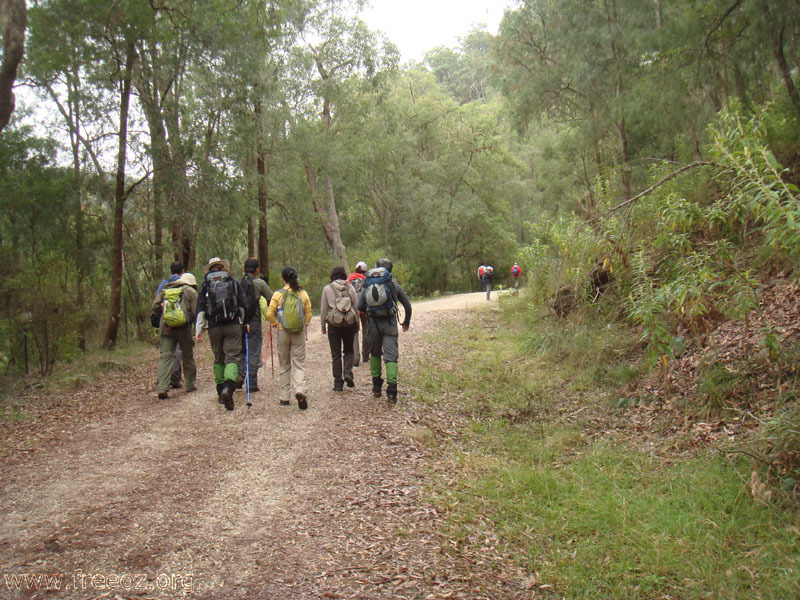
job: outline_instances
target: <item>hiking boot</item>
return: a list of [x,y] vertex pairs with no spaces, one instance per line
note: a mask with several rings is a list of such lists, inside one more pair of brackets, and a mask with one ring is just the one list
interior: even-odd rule
[[177,382],[174,381],[170,383],[170,388],[173,389],[179,389],[183,387],[183,385],[181,381],[177,381]]
[[234,403],[233,396],[235,389],[235,382],[227,382],[223,385],[223,389],[220,395],[222,402],[227,410],[230,411],[234,410]]
[[342,381],[334,381],[333,391],[338,392],[344,391],[343,390],[344,385]]
[[242,389],[245,382],[245,377],[241,375],[238,375],[236,381],[235,389]]
[[159,400],[160,399],[168,399],[168,392],[166,391],[159,391],[157,396]]
[[366,354],[362,355],[362,362],[366,364],[369,364],[369,358],[370,360],[369,354]]
[[360,360],[356,354],[354,357],[353,363],[353,367],[357,367],[360,366]]
[[218,402],[219,404],[223,404],[222,392],[224,389],[224,384],[216,384],[216,388],[218,395]]
[[194,385],[190,385],[185,388],[185,393],[191,393],[196,391],[197,389],[198,388]]
[[372,381],[373,381],[372,393],[375,398],[381,398],[381,392],[383,383],[383,379],[379,377],[373,377]]
[[250,391],[252,392],[258,392],[260,391],[258,386],[256,384],[255,386],[251,386]]
[[280,405],[286,406],[290,405],[290,401],[288,400],[281,400],[279,401]]
[[387,391],[386,389],[388,404],[396,404],[397,400],[397,384],[390,381],[387,385]]
[[295,396],[298,402],[298,406],[300,410],[306,410],[308,406],[307,401],[306,395],[301,392],[296,392]]
[[347,387],[352,388],[354,387],[354,381],[352,377],[353,376],[348,376],[344,378],[344,382],[346,383]]

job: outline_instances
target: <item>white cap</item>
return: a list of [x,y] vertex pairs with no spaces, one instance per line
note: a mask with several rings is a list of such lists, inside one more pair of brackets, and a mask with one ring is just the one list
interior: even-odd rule
[[365,262],[363,261],[359,261],[355,266],[355,270],[357,271],[361,270],[365,271],[367,270],[367,266]]

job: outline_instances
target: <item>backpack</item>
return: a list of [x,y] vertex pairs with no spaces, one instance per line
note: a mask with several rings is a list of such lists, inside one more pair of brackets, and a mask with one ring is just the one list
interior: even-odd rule
[[337,296],[327,315],[326,320],[329,324],[338,327],[354,326],[358,319],[358,315],[353,306],[347,288],[341,294]]
[[208,274],[206,278],[207,286],[207,307],[208,315],[213,318],[217,322],[227,322],[234,321],[239,315],[239,308],[237,295],[235,281],[227,271],[216,271]]
[[364,284],[366,302],[368,315],[377,316],[386,316],[394,312],[396,305],[392,283],[392,277],[391,272],[381,266],[368,271]]
[[298,292],[284,289],[282,293],[281,305],[277,312],[277,318],[283,329],[290,333],[297,333],[302,332],[305,328],[305,312],[303,304]]
[[519,277],[521,273],[521,270],[519,266],[516,266],[512,267],[512,275],[515,277]]
[[181,327],[187,323],[187,316],[182,306],[183,294],[183,290],[186,286],[169,288],[164,289],[164,300],[162,304],[164,319],[164,324],[168,327]]
[[247,322],[257,319],[259,308],[259,299],[256,293],[253,281],[254,277],[248,273],[243,276],[240,282],[245,299],[245,319]]
[[360,293],[364,286],[364,283],[365,279],[363,278],[355,278],[350,281],[350,283],[353,287],[353,288],[357,295]]

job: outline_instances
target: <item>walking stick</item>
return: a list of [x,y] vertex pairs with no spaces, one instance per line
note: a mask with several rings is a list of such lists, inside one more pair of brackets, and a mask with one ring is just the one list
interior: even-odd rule
[[249,409],[252,405],[250,398],[250,389],[249,366],[249,357],[248,334],[246,329],[245,331],[245,339],[246,359],[245,366],[246,372],[245,376],[247,393],[247,400],[246,404]]

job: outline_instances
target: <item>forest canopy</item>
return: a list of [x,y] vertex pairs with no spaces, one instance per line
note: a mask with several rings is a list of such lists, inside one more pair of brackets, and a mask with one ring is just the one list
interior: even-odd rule
[[[150,337],[149,304],[171,261],[181,259],[196,274],[211,256],[225,256],[239,273],[246,257],[256,256],[272,285],[284,264],[296,265],[302,282],[316,296],[332,266],[389,256],[405,289],[415,296],[477,289],[476,268],[486,260],[503,276],[519,260],[537,300],[548,301],[566,287],[576,303],[597,302],[597,293],[581,289],[595,261],[614,266],[620,317],[645,327],[653,357],[667,355],[682,320],[698,331],[715,312],[738,313],[750,305],[755,274],[793,259],[800,248],[796,227],[800,98],[796,86],[800,56],[797,3],[784,0],[641,2],[629,0],[523,0],[507,11],[496,36],[479,27],[464,33],[457,48],[431,48],[422,62],[402,64],[395,44],[360,19],[361,0],[116,0],[43,0],[27,2],[25,49],[16,77],[16,108],[0,137],[0,362],[7,370],[21,371],[23,347],[43,373],[89,344],[113,346],[123,330],[140,339]],[[742,303],[723,302],[731,293]]]

